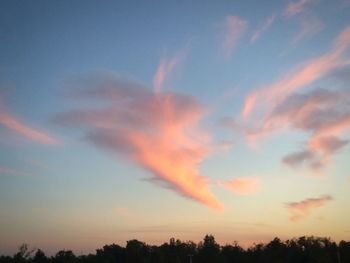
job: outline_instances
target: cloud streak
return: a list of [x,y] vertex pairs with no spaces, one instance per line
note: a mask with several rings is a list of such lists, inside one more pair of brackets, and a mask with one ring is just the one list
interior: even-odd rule
[[289,2],[284,12],[284,16],[289,17],[295,16],[296,15],[304,11],[306,5],[312,2],[312,0],[298,0],[300,1],[292,2],[294,1]]
[[263,33],[269,29],[275,20],[276,16],[275,15],[271,15],[273,16],[268,17],[265,21],[263,25],[252,34],[250,41],[251,43],[255,43],[260,37]]
[[312,211],[317,208],[325,205],[334,199],[330,196],[328,195],[324,195],[317,198],[309,198],[298,202],[294,202],[286,203],[285,205],[290,214],[290,220],[294,222],[297,222],[304,219],[311,214]]
[[81,127],[85,129],[85,139],[99,147],[117,152],[122,156],[149,171],[154,175],[154,181],[161,181],[169,188],[186,197],[197,201],[215,210],[220,210],[224,207],[209,190],[207,179],[199,174],[198,165],[211,152],[210,135],[201,128],[199,124],[205,112],[205,108],[192,97],[171,92],[160,92],[154,93],[141,85],[121,80],[113,76],[97,76],[78,81],[79,89],[71,96],[75,100],[96,100],[106,106],[97,108],[85,108],[69,111],[56,116],[55,121],[61,124],[76,127]]
[[247,27],[247,21],[237,16],[227,16],[225,19],[224,24],[223,22],[222,27],[224,31],[224,36],[223,43],[221,48],[223,53],[226,58],[230,58],[232,55],[233,51],[237,44],[239,40],[242,36]]
[[270,85],[254,91],[246,97],[244,106],[242,112],[242,116],[247,119],[254,111],[265,112],[271,108],[270,104],[273,107],[282,102],[290,94],[314,82],[335,70],[350,64],[350,58],[345,57],[345,53],[348,49],[350,45],[350,25],[337,37],[333,44],[333,48],[328,52],[314,59],[310,60],[298,69],[291,71],[275,82]]
[[183,60],[186,55],[186,50],[182,50],[170,58],[165,57],[161,58],[160,62],[157,69],[153,79],[153,83],[154,91],[156,92],[160,92],[163,88],[163,86],[166,80],[170,78],[175,67]]
[[350,93],[348,90],[332,89],[315,89],[308,93],[296,93],[296,92],[329,74],[350,64],[350,59],[345,52],[349,49],[350,43],[350,27],[348,27],[338,35],[333,44],[333,48],[328,52],[317,58],[310,60],[297,70],[291,71],[280,79],[270,85],[254,91],[247,96],[245,102],[241,115],[242,119],[242,125],[245,129],[248,140],[253,141],[285,128],[292,128],[306,132],[311,135],[303,148],[293,153],[286,155],[281,161],[287,165],[293,167],[305,166],[315,170],[322,168],[331,161],[333,155],[340,149],[348,144],[348,140],[344,140],[340,137],[350,126]]
[[37,129],[35,129],[27,125],[15,117],[11,115],[4,110],[0,108],[0,125],[1,125],[11,131],[17,135],[19,135],[29,140],[39,143],[52,145],[57,143],[56,139],[55,139],[46,133]]
[[27,172],[21,171],[19,170],[6,167],[0,166],[0,174],[10,175],[19,176],[31,176],[31,174]]

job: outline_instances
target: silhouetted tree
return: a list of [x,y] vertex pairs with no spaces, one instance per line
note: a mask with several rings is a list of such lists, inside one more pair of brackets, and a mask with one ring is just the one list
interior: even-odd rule
[[97,249],[96,252],[96,256],[99,262],[110,263],[115,262],[119,263],[120,262],[124,262],[125,260],[125,249],[115,244],[111,244],[113,245],[106,245],[101,249]]
[[142,242],[135,239],[133,240],[127,241],[126,250],[126,262],[129,263],[144,263],[149,262],[149,249],[147,245],[143,242]]
[[58,252],[57,253],[52,259],[52,262],[55,263],[74,263],[76,262],[76,258],[73,252],[70,250],[64,251],[66,250],[62,250]]
[[208,263],[222,262],[222,258],[220,252],[220,248],[219,244],[216,243],[215,238],[211,235],[206,235],[204,238],[203,242],[201,242],[198,246],[198,258],[199,262]]
[[27,244],[23,244],[19,247],[19,251],[14,255],[13,259],[15,263],[17,263],[26,262],[28,258],[29,259],[31,255],[34,251],[35,250],[29,250],[29,246]]
[[350,242],[347,242],[343,240],[339,243],[339,251],[337,251],[337,255],[339,258],[341,262],[350,262]]
[[49,261],[45,254],[42,250],[38,249],[35,254],[32,261],[34,263],[45,263],[49,262]]
[[269,243],[265,246],[263,254],[264,254],[263,258],[263,262],[279,263],[286,262],[287,248],[287,247],[280,239],[276,237]]
[[226,245],[222,247],[221,251],[223,258],[223,262],[227,263],[240,262],[244,262],[244,250],[236,242],[232,245]]
[[192,241],[184,242],[171,238],[170,241],[159,246],[150,246],[145,243],[135,239],[128,241],[125,248],[115,244],[107,245],[100,249],[97,249],[95,254],[83,255],[76,257],[72,251],[68,250],[61,250],[54,256],[48,259],[42,250],[38,249],[32,257],[34,250],[29,250],[28,245],[25,244],[20,247],[18,252],[12,256],[0,256],[0,263],[79,263],[185,263],[189,263],[191,258],[193,263],[299,263],[350,263],[350,242],[344,241],[339,242],[339,246],[328,238],[312,237],[304,237],[296,238],[283,242],[279,238],[275,238],[267,244],[255,244],[247,249],[243,249],[236,243],[229,245],[220,246],[212,235],[206,235],[203,240],[198,245]]

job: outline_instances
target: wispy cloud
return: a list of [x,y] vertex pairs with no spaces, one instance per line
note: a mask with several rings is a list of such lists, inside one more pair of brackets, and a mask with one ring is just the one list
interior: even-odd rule
[[32,141],[34,141],[43,144],[56,144],[57,142],[58,141],[46,133],[40,130],[32,128],[21,121],[17,118],[7,112],[3,109],[0,109],[0,125],[4,126],[6,128],[10,131],[14,132],[14,133]]
[[308,15],[307,17],[303,18],[300,19],[300,29],[296,36],[294,37],[293,42],[295,43],[300,41],[305,38],[310,37],[316,34],[324,29],[324,24],[318,19],[312,16]]
[[306,5],[314,1],[312,0],[300,0],[298,1],[293,1],[289,2],[284,12],[284,14],[286,17],[290,17],[298,14],[304,11]]
[[0,174],[8,175],[21,176],[31,176],[31,174],[27,172],[21,171],[16,169],[0,166]]
[[237,44],[239,40],[242,36],[247,27],[247,21],[237,16],[227,16],[222,26],[224,33],[224,37],[223,42],[221,47],[224,55],[227,58],[231,57],[233,51]]
[[276,16],[277,15],[273,15],[269,17],[265,20],[265,21],[263,25],[255,31],[254,32],[251,37],[250,41],[251,43],[255,43],[262,34],[269,29],[275,20]]
[[111,76],[96,76],[78,81],[78,85],[83,86],[71,97],[77,100],[87,99],[96,100],[105,105],[105,107],[93,108],[84,108],[70,111],[57,116],[56,121],[64,125],[85,128],[85,137],[88,141],[101,148],[109,149],[117,152],[122,156],[151,172],[155,177],[157,181],[161,180],[169,188],[186,197],[190,198],[216,210],[221,210],[222,206],[213,194],[209,191],[207,179],[200,175],[198,171],[198,165],[211,151],[210,135],[200,127],[200,122],[204,115],[205,109],[197,100],[192,97],[171,92],[160,92],[155,93],[140,85]]
[[300,221],[310,215],[311,212],[316,208],[323,206],[329,202],[334,199],[330,196],[328,195],[324,195],[317,198],[309,198],[298,202],[294,202],[286,203],[286,207],[288,210],[290,214],[290,220],[294,222]]
[[316,89],[308,93],[294,93],[297,91],[328,75],[337,69],[341,69],[350,64],[350,58],[345,54],[350,45],[350,27],[347,27],[337,38],[333,44],[333,48],[328,52],[317,58],[310,60],[299,69],[290,72],[280,79],[270,85],[254,91],[246,97],[245,104],[241,114],[247,137],[250,142],[254,142],[258,139],[268,135],[276,131],[287,128],[292,128],[311,133],[309,140],[305,143],[304,147],[293,153],[287,155],[281,160],[286,164],[292,167],[306,166],[314,170],[318,170],[328,164],[335,153],[349,143],[339,137],[350,127],[350,93],[346,90],[336,90]]
[[243,117],[247,117],[259,106],[258,112],[265,112],[276,105],[281,103],[289,94],[310,84],[335,70],[350,64],[350,58],[345,56],[345,53],[349,47],[350,43],[350,25],[337,37],[333,44],[333,48],[328,52],[319,57],[312,59],[306,63],[297,70],[293,70],[286,74],[280,79],[270,85],[254,91],[246,97],[244,107],[242,113]]
[[253,177],[239,177],[241,178],[236,178],[232,180],[228,181],[220,181],[217,183],[221,186],[222,186],[236,194],[241,195],[249,195],[254,194],[260,190],[261,186],[261,181],[259,178]]
[[155,92],[159,92],[161,91],[166,80],[170,78],[173,71],[176,66],[183,60],[186,55],[187,51],[187,49],[183,49],[176,54],[172,57],[171,58],[163,57],[161,59],[156,72],[153,79],[153,84],[154,90]]

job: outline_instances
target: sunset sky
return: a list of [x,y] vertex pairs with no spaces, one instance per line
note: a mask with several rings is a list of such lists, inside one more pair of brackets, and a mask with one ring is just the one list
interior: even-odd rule
[[121,245],[134,238],[153,244],[165,243],[170,237],[198,242],[209,232],[222,244],[238,241],[242,246],[271,240],[275,236],[285,239],[306,235],[330,237],[336,241],[350,240],[350,0],[242,1],[29,1],[6,0],[0,2],[0,254],[12,254],[23,242],[51,254],[63,248],[86,254],[105,244],[117,243]]

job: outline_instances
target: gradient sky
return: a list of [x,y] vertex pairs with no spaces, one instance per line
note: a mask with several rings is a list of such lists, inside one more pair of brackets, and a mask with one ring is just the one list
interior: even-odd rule
[[212,233],[221,244],[236,240],[243,246],[272,239],[275,235],[283,239],[306,235],[327,236],[337,241],[350,239],[350,146],[350,2],[321,0],[276,1],[5,1],[0,4],[0,254],[13,253],[21,243],[26,243],[52,253],[64,248],[85,253],[114,242],[125,245],[125,241],[135,238],[153,244],[165,242],[171,237],[199,242],[206,233]]

